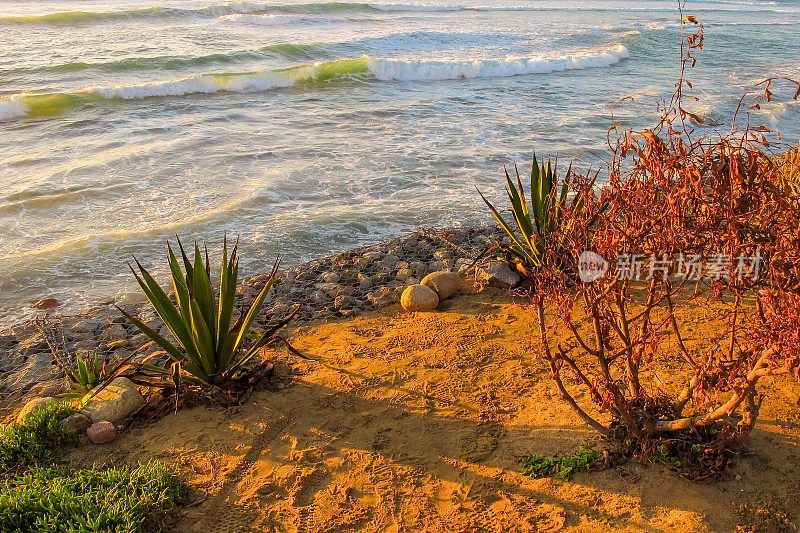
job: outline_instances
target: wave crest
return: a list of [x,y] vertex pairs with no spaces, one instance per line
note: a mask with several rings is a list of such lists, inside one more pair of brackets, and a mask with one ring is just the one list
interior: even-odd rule
[[530,57],[511,57],[495,60],[445,60],[441,61],[389,59],[369,59],[369,69],[377,79],[385,81],[431,81],[470,78],[503,77],[537,73],[541,74],[561,71],[591,68],[608,67],[630,56],[626,46],[618,45],[615,47],[604,51],[571,55],[558,58]]
[[279,14],[251,14],[235,13],[237,14],[223,15],[217,18],[223,22],[239,23],[262,26],[277,26],[295,23],[303,20],[303,17],[299,15]]
[[22,94],[0,101],[0,120],[22,116],[47,116],[60,113],[70,107],[95,100],[110,99],[133,99],[224,92],[249,92],[291,87],[303,83],[323,82],[337,78],[357,77],[382,81],[432,81],[474,78],[505,77],[536,73],[541,74],[570,70],[609,67],[630,56],[625,46],[619,45],[606,50],[590,51],[554,58],[540,57],[508,57],[503,59],[447,60],[415,60],[365,57],[317,63],[284,69],[228,74],[205,74],[178,79],[112,86],[91,86],[72,93]]

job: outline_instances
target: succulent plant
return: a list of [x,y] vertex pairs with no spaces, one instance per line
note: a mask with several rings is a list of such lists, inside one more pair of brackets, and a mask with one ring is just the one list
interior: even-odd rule
[[255,355],[259,349],[273,341],[276,328],[254,338],[249,333],[275,280],[279,259],[274,262],[272,269],[259,293],[233,324],[238,271],[238,239],[229,256],[226,238],[224,242],[219,287],[215,294],[211,281],[211,271],[207,248],[204,261],[199,247],[195,242],[193,263],[178,240],[183,262],[183,270],[171,246],[167,245],[168,259],[174,296],[174,303],[144,267],[134,258],[137,268],[129,265],[137,281],[153,307],[168,329],[174,341],[169,340],[137,318],[121,310],[133,324],[160,347],[172,361],[170,370],[146,365],[145,369],[171,373],[177,381],[183,373],[191,380],[213,385],[217,385],[229,378]]

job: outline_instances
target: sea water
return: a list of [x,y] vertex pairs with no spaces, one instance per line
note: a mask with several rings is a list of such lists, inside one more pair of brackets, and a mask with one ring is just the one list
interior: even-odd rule
[[[224,235],[241,237],[242,274],[264,272],[280,252],[285,265],[378,241],[421,226],[473,225],[491,222],[475,188],[502,202],[503,165],[528,167],[532,153],[558,155],[563,170],[571,159],[581,169],[603,165],[608,128],[615,121],[645,127],[657,117],[651,101],[643,97],[611,106],[635,92],[669,97],[679,73],[681,16],[676,1],[570,0],[410,0],[406,3],[252,2],[101,0],[0,1],[0,324],[9,325],[30,314],[30,305],[42,296],[58,298],[61,312],[77,311],[98,303],[135,299],[138,288],[126,265],[132,256],[164,275],[164,242],[175,234],[219,248]],[[800,76],[800,1],[690,0],[683,9],[705,25],[706,42],[689,77],[700,100],[686,105],[724,130],[745,89],[766,76]],[[752,120],[780,130],[788,142],[798,142],[800,108],[784,98],[757,111]]]

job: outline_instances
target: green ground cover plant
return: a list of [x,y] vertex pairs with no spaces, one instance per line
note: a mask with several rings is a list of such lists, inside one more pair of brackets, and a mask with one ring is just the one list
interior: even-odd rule
[[71,406],[58,402],[54,402],[34,411],[29,418],[20,423],[0,427],[0,466],[6,469],[12,469],[16,467],[37,465],[52,462],[54,450],[59,446],[76,444],[79,440],[65,428],[61,421],[76,411]]
[[133,469],[86,470],[71,470],[59,467],[33,467],[25,473],[0,483],[0,531],[9,532],[75,533],[92,531],[99,532],[137,532],[145,530],[150,520],[155,521],[159,515],[175,505],[184,490],[176,469],[154,461]]
[[520,460],[524,474],[537,478],[553,475],[565,481],[570,481],[572,477],[575,473],[587,471],[590,467],[594,465],[603,453],[582,445],[575,454],[562,456],[544,456],[536,454],[531,454],[525,457]]
[[184,485],[179,479],[177,468],[154,461],[133,469],[73,469],[57,464],[55,452],[60,447],[77,445],[80,440],[61,423],[63,419],[76,411],[71,406],[62,402],[53,402],[35,410],[22,423],[3,426],[0,432],[0,532],[96,532],[133,533],[146,530],[158,524],[163,514],[175,505],[184,492]]

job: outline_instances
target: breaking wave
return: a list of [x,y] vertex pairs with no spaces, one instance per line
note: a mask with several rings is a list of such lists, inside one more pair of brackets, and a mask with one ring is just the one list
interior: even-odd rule
[[622,44],[606,50],[591,51],[558,57],[509,57],[502,59],[447,60],[417,60],[367,57],[315,63],[291,68],[229,74],[205,74],[177,79],[116,86],[91,86],[72,93],[19,94],[0,101],[0,119],[24,116],[35,117],[56,115],[72,107],[97,100],[132,99],[224,92],[249,92],[291,87],[303,83],[316,83],[338,78],[358,77],[365,80],[372,79],[380,81],[434,81],[475,78],[504,77],[528,74],[542,74],[561,71],[608,67],[628,57],[628,51]]

